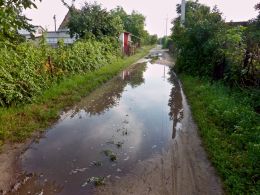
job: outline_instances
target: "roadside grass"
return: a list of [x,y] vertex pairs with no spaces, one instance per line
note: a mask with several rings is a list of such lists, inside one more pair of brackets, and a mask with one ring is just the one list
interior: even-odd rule
[[79,75],[73,75],[54,85],[37,97],[35,99],[31,104],[27,104],[14,107],[4,108],[0,108],[0,146],[7,142],[21,142],[32,135],[33,132],[38,131],[43,131],[57,120],[62,110],[72,106],[75,102],[80,101],[81,98],[84,97],[119,73],[122,70],[147,54],[152,47],[153,46],[146,46],[141,49],[134,55],[123,59],[119,58],[114,62],[99,69],[94,71]]
[[237,90],[232,90],[220,83],[216,83],[212,84],[208,81],[198,79],[198,78],[186,75],[181,75],[181,79],[183,84],[185,93],[191,106],[193,116],[198,126],[204,145],[213,164],[217,170],[224,184],[226,192],[229,194],[260,194],[260,116],[254,110],[252,106],[252,100],[247,94]]

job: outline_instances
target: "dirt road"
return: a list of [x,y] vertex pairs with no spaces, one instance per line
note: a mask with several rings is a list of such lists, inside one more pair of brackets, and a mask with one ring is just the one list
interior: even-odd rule
[[[138,163],[136,167],[125,177],[118,182],[110,184],[103,188],[98,190],[98,194],[119,194],[166,195],[192,195],[199,194],[197,195],[207,194],[211,195],[224,194],[222,188],[220,179],[216,175],[215,171],[208,159],[205,150],[203,149],[201,140],[198,134],[197,127],[192,118],[192,115],[186,99],[184,95],[179,81],[175,75],[171,75],[171,80],[175,87],[172,89],[169,104],[171,107],[171,112],[174,125],[173,126],[173,139],[168,149],[163,149],[161,153],[146,160]],[[164,53],[164,59],[157,60],[156,63],[165,64],[170,64],[171,59],[167,53]]]
[[43,137],[31,144],[29,148],[20,155],[16,163],[19,168],[15,173],[19,175],[16,185],[8,194],[106,194],[137,194],[161,195],[174,194],[178,195],[199,194],[223,194],[221,183],[207,157],[197,132],[197,128],[192,119],[191,113],[177,76],[169,73],[169,66],[174,64],[165,50],[156,49],[151,52],[152,56],[160,55],[158,60],[143,59],[123,72],[106,84],[81,101],[70,110],[62,113],[60,120],[47,131]]

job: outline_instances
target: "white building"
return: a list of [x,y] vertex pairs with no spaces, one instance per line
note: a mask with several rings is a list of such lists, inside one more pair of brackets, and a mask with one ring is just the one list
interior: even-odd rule
[[63,40],[65,45],[73,44],[76,40],[73,36],[73,38],[70,37],[69,31],[64,29],[65,30],[59,30],[55,32],[56,31],[49,31],[44,34],[44,36],[46,40],[46,42],[50,45],[54,47],[57,47],[58,43],[59,40]]
[[18,30],[18,33],[26,38],[26,40],[37,38],[41,37],[45,31],[43,27],[39,26],[34,26],[33,28],[34,32],[32,32],[32,33],[27,30],[23,29]]

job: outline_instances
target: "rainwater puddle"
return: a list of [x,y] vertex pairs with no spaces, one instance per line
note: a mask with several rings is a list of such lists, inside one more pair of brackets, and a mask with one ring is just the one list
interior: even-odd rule
[[95,184],[99,185],[107,180],[116,182],[129,173],[135,166],[135,164],[161,152],[163,148],[165,150],[176,135],[176,129],[180,128],[180,121],[182,117],[182,100],[178,81],[174,75],[168,75],[169,67],[164,65],[154,64],[147,62],[135,65],[131,68],[122,72],[121,75],[115,78],[97,90],[77,104],[74,108],[62,114],[59,121],[48,130],[41,139],[31,145],[29,149],[21,156],[21,167],[27,177],[25,177],[24,182],[17,186],[17,191],[13,194],[91,194],[95,188]]

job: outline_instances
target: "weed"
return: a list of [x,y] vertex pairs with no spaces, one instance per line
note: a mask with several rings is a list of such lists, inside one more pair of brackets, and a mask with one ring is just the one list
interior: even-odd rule
[[122,134],[123,136],[128,135],[128,130],[126,129],[125,128],[122,132]]
[[98,161],[94,161],[93,164],[98,167],[102,166],[102,162]]
[[103,177],[93,177],[89,178],[83,185],[82,183],[82,187],[85,187],[87,184],[92,183],[96,186],[106,185],[105,184],[105,178]]
[[121,148],[123,144],[123,142],[117,142],[116,145],[118,148]]
[[112,161],[116,161],[117,160],[117,156],[116,155],[113,151],[109,150],[104,150],[104,154],[109,157],[110,160]]

